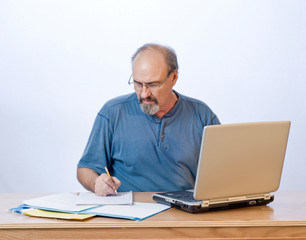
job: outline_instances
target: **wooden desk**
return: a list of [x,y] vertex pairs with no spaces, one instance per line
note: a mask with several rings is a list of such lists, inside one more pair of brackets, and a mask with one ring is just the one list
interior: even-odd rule
[[[171,209],[139,222],[130,220],[100,217],[97,217],[83,221],[74,221],[39,218],[25,216],[8,212],[9,208],[15,207],[21,204],[23,200],[43,195],[41,194],[0,194],[0,239],[110,239],[210,239],[306,239],[306,191],[300,192],[276,192],[274,201],[267,206],[263,206],[196,214],[191,214],[175,209]],[[152,193],[134,193],[135,201],[152,202],[151,197]]]

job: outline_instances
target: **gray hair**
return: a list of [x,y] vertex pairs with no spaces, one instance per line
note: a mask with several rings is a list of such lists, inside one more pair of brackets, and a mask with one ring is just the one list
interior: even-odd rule
[[174,49],[168,46],[164,46],[159,44],[150,43],[146,43],[148,44],[145,44],[141,47],[137,49],[137,50],[133,55],[131,59],[132,62],[132,64],[139,53],[144,52],[150,50],[156,50],[163,54],[165,58],[166,62],[168,66],[168,74],[172,73],[174,71],[178,70],[178,66],[177,57],[175,52]]

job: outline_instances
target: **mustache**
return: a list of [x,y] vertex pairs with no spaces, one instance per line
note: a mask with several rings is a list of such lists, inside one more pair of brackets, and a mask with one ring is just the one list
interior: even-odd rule
[[144,100],[150,100],[156,103],[157,105],[158,103],[157,99],[153,97],[149,97],[145,98],[140,97],[139,101],[141,102],[139,103],[143,103]]

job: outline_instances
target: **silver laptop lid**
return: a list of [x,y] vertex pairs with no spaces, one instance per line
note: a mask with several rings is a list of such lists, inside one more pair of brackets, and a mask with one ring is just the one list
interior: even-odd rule
[[249,123],[229,124],[208,126],[204,128],[194,193],[195,200],[214,200],[244,196],[263,194],[276,191],[279,187],[289,132],[290,126],[290,121],[282,121],[280,122],[269,122]]

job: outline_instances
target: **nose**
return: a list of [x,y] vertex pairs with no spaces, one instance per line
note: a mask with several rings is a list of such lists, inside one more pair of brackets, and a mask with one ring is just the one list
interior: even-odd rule
[[144,83],[141,91],[141,96],[142,98],[146,98],[150,96],[151,94],[150,90]]

